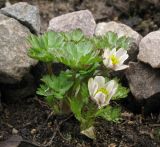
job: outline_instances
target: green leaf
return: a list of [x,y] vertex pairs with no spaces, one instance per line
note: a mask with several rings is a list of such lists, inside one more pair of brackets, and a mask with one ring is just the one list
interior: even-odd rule
[[83,38],[84,40],[84,35],[80,29],[75,29],[77,30],[73,30],[71,33],[71,39],[76,42],[78,42],[82,40]]
[[61,32],[61,34],[65,39],[66,42],[75,42],[76,43],[83,40],[84,38],[85,40],[85,37],[83,33],[80,29],[74,29],[76,30],[72,30],[71,32]]
[[83,106],[82,100],[81,102],[80,100],[76,98],[71,98],[73,99],[69,99],[70,105],[70,107],[73,113],[77,120],[82,121],[83,121],[83,119],[81,113]]
[[66,94],[66,92],[70,89],[73,84],[73,80],[72,82],[70,75],[69,77],[68,71],[64,72],[61,72],[59,76],[51,75],[47,75],[42,78],[43,85],[42,83],[40,86],[40,88],[38,88],[37,94],[48,97],[50,96],[50,99],[52,95],[52,98],[61,99],[63,99],[65,94]]
[[128,96],[129,90],[128,88],[124,87],[123,87],[119,82],[118,87],[116,94],[112,97],[112,100],[118,100],[124,98],[126,98]]
[[121,48],[128,49],[130,41],[129,38],[125,37],[126,36],[118,37],[118,35],[116,33],[112,32],[107,32],[105,35],[101,36],[96,36],[91,39],[92,43],[97,47],[95,48],[102,49],[108,48],[112,50],[114,48],[118,49]]
[[119,122],[120,119],[121,121],[121,109],[118,107],[114,107],[108,106],[104,108],[98,110],[96,114],[96,117],[101,117],[106,120],[108,121]]
[[71,42],[66,42],[61,50],[57,50],[54,52],[56,57],[57,61],[62,63],[70,67],[70,68],[78,70],[81,69],[85,70],[91,67],[95,64],[96,64],[101,61],[99,55],[98,57],[99,52],[94,50],[94,46],[90,43],[92,42],[84,41],[82,42],[77,43]]
[[45,33],[46,34],[40,36],[32,35],[28,38],[28,41],[31,47],[28,50],[28,55],[31,57],[40,61],[47,62],[52,62],[56,60],[54,54],[54,50],[61,48],[63,46],[64,42],[63,43],[64,38],[58,33],[54,32],[49,32]]
[[84,104],[88,104],[89,98],[89,94],[88,87],[86,83],[82,83],[80,89],[81,100],[82,100]]

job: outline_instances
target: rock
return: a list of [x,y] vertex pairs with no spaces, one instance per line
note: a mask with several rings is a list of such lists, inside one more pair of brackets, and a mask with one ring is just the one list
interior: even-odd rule
[[21,23],[29,28],[32,32],[36,33],[40,33],[40,16],[38,8],[35,6],[27,4],[29,3],[24,2],[20,2],[18,3],[17,3],[7,7],[1,9],[1,13],[2,13],[10,17],[12,17],[16,19],[21,22]]
[[141,41],[139,45],[139,50],[138,59],[143,62],[150,64],[153,68],[160,68],[160,31],[156,31],[152,32],[145,36]]
[[12,130],[12,134],[14,135],[18,134],[18,130],[14,128]]
[[128,26],[124,24],[115,22],[114,21],[110,21],[112,22],[104,23],[106,22],[98,23],[95,30],[95,35],[98,36],[104,35],[108,32],[111,31],[117,33],[118,37],[125,36],[131,38],[131,41],[130,46],[128,50],[129,57],[128,61],[135,61],[137,60],[138,48],[139,43],[142,38],[142,36]]
[[28,47],[29,47],[26,40],[29,35],[31,34],[29,30],[18,22],[18,21],[12,18],[10,18],[2,14],[0,14],[0,82],[3,83],[16,83],[16,82],[21,80],[25,74],[29,72],[31,66],[33,66],[38,62],[28,57],[27,52]]
[[0,8],[1,8],[5,6],[5,0],[0,0]]
[[144,99],[150,98],[152,96],[159,93],[160,91],[160,70],[153,69],[153,68],[148,65],[145,64],[140,62],[131,62],[129,63],[129,67],[126,71],[125,74],[128,80],[130,89],[135,98],[139,100]]
[[89,36],[93,36],[96,25],[95,21],[92,14],[89,10],[82,10],[80,11],[74,12],[62,15],[54,18],[50,20],[48,30],[56,31],[58,32],[62,32],[60,31],[64,32],[76,29],[78,28],[82,30],[85,35]]
[[9,139],[0,143],[0,146],[3,147],[19,147],[20,144],[22,140],[22,137],[17,135],[10,137]]
[[117,33],[119,37],[124,36],[126,36],[132,39],[133,42],[137,44],[135,45],[139,45],[139,43],[142,38],[142,36],[138,33],[132,29],[128,26],[124,24],[115,22],[114,21],[110,21],[112,22],[104,23],[106,22],[98,23],[95,30],[95,35],[99,36],[100,35],[105,35],[107,31],[108,32],[111,31]]
[[38,145],[31,143],[27,141],[24,141],[21,136],[15,135],[11,136],[8,140],[1,142],[0,143],[0,147],[38,147]]
[[31,132],[32,135],[36,134],[37,130],[36,129],[32,129]]

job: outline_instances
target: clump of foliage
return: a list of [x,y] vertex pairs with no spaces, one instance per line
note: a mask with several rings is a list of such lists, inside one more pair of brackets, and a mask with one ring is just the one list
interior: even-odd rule
[[91,138],[95,138],[94,133],[94,122],[97,117],[100,117],[108,121],[119,122],[121,118],[120,115],[120,107],[113,107],[110,105],[110,101],[114,101],[126,97],[129,91],[128,88],[124,87],[120,84],[118,79],[110,79],[110,72],[112,71],[123,70],[129,66],[123,64],[126,59],[128,58],[127,49],[129,45],[129,40],[125,37],[118,37],[116,33],[110,32],[106,33],[106,35],[97,37],[95,36],[90,38],[85,36],[84,35],[81,30],[77,29],[70,32],[48,32],[43,35],[39,36],[32,35],[28,40],[31,46],[28,52],[29,56],[40,61],[44,62],[49,65],[53,63],[61,63],[67,66],[67,70],[63,71],[58,75],[51,73],[51,68],[48,75],[44,75],[42,79],[42,83],[38,89],[36,94],[43,96],[52,109],[55,114],[63,114],[67,112],[72,112],[76,118],[80,123],[81,132]]

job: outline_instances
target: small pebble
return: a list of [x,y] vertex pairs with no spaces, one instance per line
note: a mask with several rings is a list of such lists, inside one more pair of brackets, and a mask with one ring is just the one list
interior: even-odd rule
[[114,143],[112,143],[107,146],[109,147],[116,147],[116,144]]
[[31,132],[32,135],[36,133],[38,131],[36,129],[32,129]]
[[14,135],[18,134],[18,130],[14,128],[12,130],[12,134]]

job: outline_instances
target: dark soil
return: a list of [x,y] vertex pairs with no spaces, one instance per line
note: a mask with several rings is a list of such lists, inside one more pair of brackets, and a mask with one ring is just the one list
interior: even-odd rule
[[[51,147],[87,147],[117,147],[115,146],[124,147],[156,147],[160,146],[160,115],[157,113],[152,114],[148,113],[148,115],[144,117],[144,116],[139,105],[132,105],[133,101],[126,100],[122,104],[123,109],[122,113],[123,119],[120,124],[116,124],[99,119],[98,118],[95,125],[96,127],[96,133],[97,139],[94,141],[87,138],[79,133],[79,124],[72,115],[58,117],[53,115],[48,106],[39,98],[34,97],[24,99],[20,102],[7,104],[3,102],[3,110],[0,110],[0,141],[7,140],[13,133],[13,128],[17,129],[19,135],[23,137],[23,139],[38,145],[41,146],[48,144],[51,140]],[[42,20],[42,33],[46,30],[50,19],[56,16],[81,9],[89,9],[93,14],[97,22],[114,20],[122,22],[130,26],[141,34],[145,35],[153,30],[157,30],[160,26],[160,4],[159,0],[144,0],[140,1],[136,0],[93,0],[95,1],[87,0],[53,0],[30,0],[22,0],[39,6]],[[9,0],[13,3],[19,0]],[[139,112],[139,114],[134,114],[131,112]],[[131,105],[132,109],[129,109]]]
[[51,111],[45,103],[38,98],[29,98],[26,100],[24,100],[18,103],[12,104],[4,105],[3,111],[1,112],[0,129],[0,141],[5,140],[11,136],[13,128],[18,129],[18,134],[22,136],[24,139],[37,145],[42,146],[48,143],[53,136],[53,139],[50,146],[61,147],[59,146],[66,147],[70,147],[74,146],[79,147],[93,147],[91,146],[100,147],[106,147],[110,145],[110,147],[120,146],[123,147],[158,147],[160,139],[160,116],[156,115],[151,115],[145,118],[140,114],[135,116],[133,113],[123,110],[122,112],[123,120],[120,124],[116,124],[99,119],[98,118],[95,125],[96,127],[96,132],[97,140],[93,141],[84,136],[80,134],[79,125],[72,115],[57,117],[51,114]]

